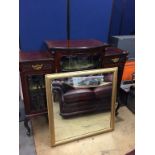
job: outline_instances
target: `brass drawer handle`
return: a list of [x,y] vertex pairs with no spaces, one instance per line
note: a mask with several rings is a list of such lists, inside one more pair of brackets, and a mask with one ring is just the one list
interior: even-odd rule
[[32,68],[35,70],[41,70],[43,66],[43,64],[35,64],[37,65],[32,65]]
[[110,60],[113,60],[111,61],[115,63],[119,61],[119,58],[115,58]]

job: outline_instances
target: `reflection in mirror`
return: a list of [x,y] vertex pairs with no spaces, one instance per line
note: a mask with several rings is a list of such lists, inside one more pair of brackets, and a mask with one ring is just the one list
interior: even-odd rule
[[114,96],[113,92],[114,80],[114,76],[113,72],[109,73],[105,73],[84,75],[68,77],[56,78],[50,81],[51,86],[52,102],[51,101],[53,112],[53,120],[54,126],[53,124],[54,129],[53,129],[55,137],[55,143],[63,142],[75,139],[79,137],[84,137],[90,134],[91,135],[101,131],[111,130],[113,126],[112,123],[114,110],[112,101]]

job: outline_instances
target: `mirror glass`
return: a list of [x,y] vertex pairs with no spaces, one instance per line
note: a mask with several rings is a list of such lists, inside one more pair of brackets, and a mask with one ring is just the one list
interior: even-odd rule
[[98,74],[78,75],[70,77],[65,77],[52,79],[50,84],[52,104],[52,116],[50,115],[53,119],[53,131],[54,135],[55,143],[60,143],[66,141],[70,141],[74,139],[79,139],[83,137],[87,137],[87,136],[105,131],[112,130],[113,128],[113,121],[112,117],[114,116],[113,99],[114,98],[113,89],[114,84],[113,83],[114,80],[113,73],[100,73]]

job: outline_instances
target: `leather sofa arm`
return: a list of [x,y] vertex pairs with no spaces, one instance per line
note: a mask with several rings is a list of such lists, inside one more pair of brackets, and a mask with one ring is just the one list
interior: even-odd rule
[[60,98],[63,103],[64,101],[64,95],[63,97],[64,93],[65,92],[63,92],[61,87],[54,87],[53,89],[54,93],[59,93],[60,94]]

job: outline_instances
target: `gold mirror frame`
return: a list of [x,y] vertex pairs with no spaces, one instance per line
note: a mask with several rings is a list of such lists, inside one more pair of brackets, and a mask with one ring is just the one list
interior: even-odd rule
[[[63,73],[45,74],[46,91],[47,103],[48,109],[49,127],[50,136],[51,146],[54,146],[77,140],[88,137],[111,131],[115,130],[114,129],[115,110],[115,106],[117,89],[117,76],[118,68],[116,67],[113,68],[99,69],[80,71]],[[51,84],[52,80],[63,78],[67,78],[76,76],[80,76],[94,74],[100,74],[102,73],[113,73],[112,89],[111,112],[110,127],[109,129],[105,129],[97,131],[90,133],[88,133],[84,135],[78,136],[57,142],[55,140],[55,130],[53,106],[53,100],[52,89]]]

